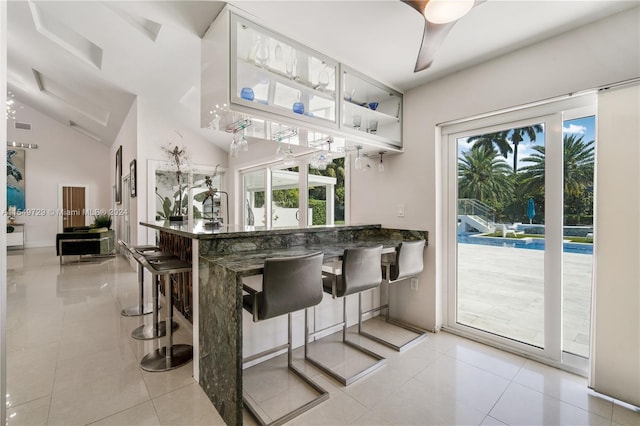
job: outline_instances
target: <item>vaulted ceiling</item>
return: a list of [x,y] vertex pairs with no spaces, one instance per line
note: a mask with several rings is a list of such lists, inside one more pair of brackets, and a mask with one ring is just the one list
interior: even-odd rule
[[[8,1],[8,87],[19,101],[108,146],[112,144],[136,96],[144,96],[160,109],[226,150],[228,138],[208,129],[199,129],[200,39],[226,3],[215,1],[142,1],[138,2],[94,1]],[[234,5],[252,15],[263,25],[292,38],[398,89],[406,90],[572,29],[639,5],[639,1],[509,1],[489,0],[476,7],[455,25],[439,49],[433,67],[416,74],[413,70],[424,27],[424,19],[411,8],[397,0],[377,1],[266,1],[231,1]]]

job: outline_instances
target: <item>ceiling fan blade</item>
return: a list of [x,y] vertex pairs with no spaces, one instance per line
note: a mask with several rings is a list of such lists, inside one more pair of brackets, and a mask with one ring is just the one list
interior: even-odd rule
[[426,6],[429,0],[400,0],[404,3],[410,6],[420,13],[421,14],[423,14]]
[[[445,24],[436,24],[429,21],[425,18],[425,23],[422,42],[415,65],[414,72],[422,71],[430,67],[435,57],[436,51],[443,42],[449,32],[457,21],[450,22]],[[424,17],[424,11],[429,0],[400,0],[414,9]],[[484,2],[487,0],[475,0],[473,8]]]
[[430,67],[435,57],[436,52],[446,37],[448,33],[455,24],[456,21],[445,24],[433,24],[426,20],[425,19],[425,24],[421,46],[419,51],[414,70],[414,72],[421,71]]

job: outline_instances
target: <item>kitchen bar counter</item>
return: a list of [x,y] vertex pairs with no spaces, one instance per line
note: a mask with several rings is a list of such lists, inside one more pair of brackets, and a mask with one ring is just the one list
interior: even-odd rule
[[206,221],[202,219],[198,219],[191,222],[185,221],[181,222],[159,221],[147,223],[142,221],[140,224],[147,227],[172,234],[200,240],[211,239],[247,237],[252,237],[268,235],[289,235],[296,232],[314,233],[318,233],[330,231],[372,229],[379,229],[381,225],[372,225],[368,224],[356,225],[323,225],[303,227],[279,227],[249,226],[229,225],[217,227],[209,227],[205,226]]
[[217,229],[205,229],[201,222],[193,225],[168,223],[161,224],[141,224],[160,231],[160,246],[170,244],[173,248],[190,246],[193,263],[193,283],[194,376],[228,425],[242,425],[242,369],[243,349],[242,326],[242,282],[245,277],[262,274],[265,259],[270,257],[290,256],[322,251],[327,263],[341,258],[344,248],[382,244],[385,252],[393,252],[398,244],[404,240],[427,239],[427,231],[402,230],[383,228],[379,225],[334,226],[277,228],[277,229],[225,227]]

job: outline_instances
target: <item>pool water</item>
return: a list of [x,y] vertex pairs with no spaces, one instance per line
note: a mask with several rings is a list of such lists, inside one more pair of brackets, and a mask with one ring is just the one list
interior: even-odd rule
[[[545,246],[545,242],[544,238],[531,238],[519,239],[495,237],[478,237],[477,234],[458,234],[458,243],[510,247],[537,250],[544,250]],[[565,242],[563,244],[563,251],[566,253],[593,254],[593,244]]]

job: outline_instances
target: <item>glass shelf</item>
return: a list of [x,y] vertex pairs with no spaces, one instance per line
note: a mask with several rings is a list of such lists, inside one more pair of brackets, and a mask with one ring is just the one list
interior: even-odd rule
[[342,65],[341,69],[342,77],[342,108],[340,128],[348,132],[356,132],[360,135],[364,132],[397,146],[402,147],[402,94]]
[[269,113],[311,122],[319,122],[337,127],[337,104],[336,95],[338,63],[307,48],[257,25],[232,13],[231,24],[232,34],[231,57],[231,103],[242,105]]

